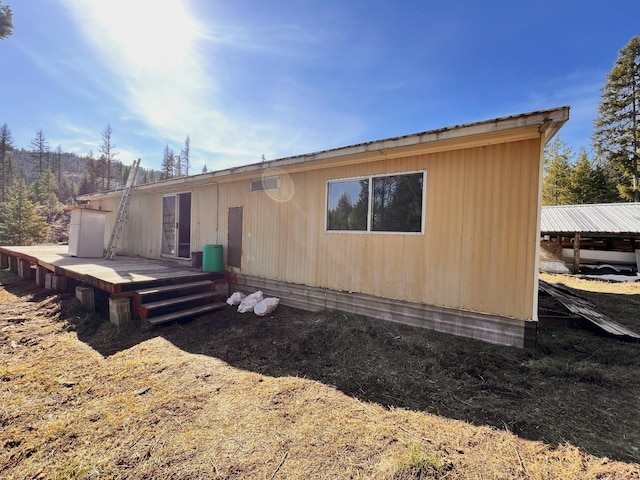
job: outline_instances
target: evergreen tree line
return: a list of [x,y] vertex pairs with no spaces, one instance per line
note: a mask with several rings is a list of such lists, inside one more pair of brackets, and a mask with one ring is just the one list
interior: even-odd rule
[[543,205],[561,205],[595,203],[609,203],[626,201],[621,195],[618,187],[624,180],[624,176],[613,162],[598,163],[589,157],[585,149],[581,149],[576,158],[569,147],[558,137],[545,148],[545,161],[542,194]]
[[593,143],[593,158],[590,158],[585,150],[581,149],[576,158],[564,142],[558,138],[545,149],[545,165],[543,183],[543,205],[554,205],[590,203],[606,203],[626,201],[640,202],[640,173],[639,169],[640,151],[640,36],[636,36],[620,51],[603,87],[592,139]]
[[190,161],[190,139],[188,135],[180,153],[176,155],[173,149],[167,144],[163,152],[160,176],[160,180],[166,180],[172,178],[180,177],[189,175],[191,166]]
[[[131,168],[118,160],[112,138],[112,131],[109,125],[104,129],[98,158],[90,151],[85,157],[63,151],[61,146],[51,149],[42,130],[38,131],[30,144],[30,150],[15,147],[9,125],[5,122],[0,128],[0,244],[26,245],[52,240],[49,227],[62,213],[64,205],[74,205],[78,195],[89,194],[122,187],[127,180]],[[138,174],[138,184],[151,183],[162,179],[162,172],[148,169],[140,168]],[[188,168],[188,163],[182,162],[182,168]]]

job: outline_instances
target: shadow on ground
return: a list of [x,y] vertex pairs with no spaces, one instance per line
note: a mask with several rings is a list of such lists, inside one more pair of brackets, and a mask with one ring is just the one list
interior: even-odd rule
[[[294,376],[317,380],[363,401],[436,414],[478,425],[487,425],[508,430],[524,438],[556,445],[568,442],[594,455],[635,462],[640,461],[640,375],[640,344],[624,342],[589,331],[554,327],[540,327],[537,348],[526,350],[498,346],[380,320],[334,312],[309,313],[281,306],[270,317],[260,318],[252,314],[239,314],[231,307],[208,316],[156,327],[141,325],[137,322],[118,329],[102,317],[77,314],[75,300],[69,295],[61,298],[68,311],[65,315],[75,326],[79,338],[106,357],[156,336],[161,336],[186,351],[218,358],[235,367],[275,377]],[[620,303],[630,299],[621,297],[612,301]]]

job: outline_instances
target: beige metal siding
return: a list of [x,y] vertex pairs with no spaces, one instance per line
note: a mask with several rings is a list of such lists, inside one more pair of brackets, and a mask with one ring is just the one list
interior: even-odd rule
[[[525,319],[533,319],[535,273],[537,198],[539,185],[540,139],[536,138],[463,149],[385,159],[379,152],[372,152],[368,162],[303,171],[267,170],[264,176],[281,175],[281,190],[250,193],[250,181],[258,176],[243,176],[240,180],[215,182],[188,188],[185,183],[177,191],[192,191],[192,251],[199,250],[207,243],[227,244],[227,217],[229,207],[244,207],[242,274],[393,299]],[[325,231],[327,180],[369,175],[425,170],[426,174],[425,234],[342,233]],[[161,244],[161,191],[147,192],[140,190],[133,196],[122,252],[159,259]],[[102,200],[102,208],[117,210],[117,199]],[[113,218],[107,218],[107,229],[111,227]]]
[[[538,184],[539,140],[425,155],[291,174],[296,193],[288,202],[276,202],[265,192],[245,195],[245,260],[242,270],[244,274],[391,298],[528,319],[532,318],[533,266],[536,244],[535,214]],[[422,169],[427,170],[425,235],[325,232],[326,180]],[[224,186],[230,190],[248,191],[248,182]]]

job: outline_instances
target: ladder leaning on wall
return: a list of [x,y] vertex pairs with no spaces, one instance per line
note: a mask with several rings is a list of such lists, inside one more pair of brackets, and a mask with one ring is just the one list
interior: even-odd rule
[[128,218],[128,208],[131,194],[136,183],[140,159],[134,161],[129,173],[127,181],[125,185],[113,228],[107,247],[104,252],[104,258],[111,260],[115,256],[117,249],[118,241]]

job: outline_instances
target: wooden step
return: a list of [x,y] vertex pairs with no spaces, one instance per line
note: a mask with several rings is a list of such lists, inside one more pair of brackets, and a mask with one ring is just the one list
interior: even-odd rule
[[183,296],[171,298],[154,302],[144,303],[141,306],[143,309],[150,310],[171,306],[192,301],[203,299],[217,297],[215,296],[221,297],[221,295],[214,292],[202,292],[204,293],[199,293]]
[[225,308],[228,305],[224,302],[217,302],[188,309],[148,318],[146,321],[154,325],[192,316],[200,315],[209,312]]
[[209,291],[211,292],[205,292],[170,298],[153,302],[145,303],[141,304],[138,313],[141,319],[146,320],[153,310],[156,310],[169,307],[177,306],[191,302],[209,299],[211,302],[220,301],[222,296],[221,294]]
[[186,289],[195,288],[208,287],[213,288],[214,282],[210,280],[202,280],[193,282],[170,285],[139,290],[134,291],[138,296],[142,297],[146,295],[151,295],[160,293],[164,293],[175,292]]

